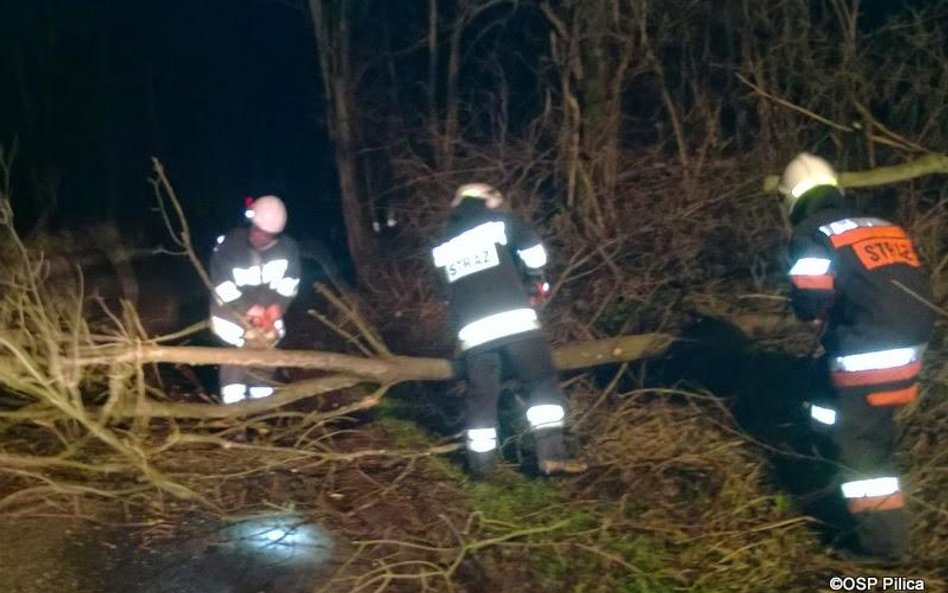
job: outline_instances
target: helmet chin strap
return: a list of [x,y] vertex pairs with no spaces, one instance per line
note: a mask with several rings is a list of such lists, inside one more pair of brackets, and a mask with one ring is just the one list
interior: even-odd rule
[[[277,243],[278,239],[278,235],[266,232],[255,226],[251,226],[249,241],[254,248],[260,251],[266,251]],[[258,237],[262,236],[267,238],[266,242],[253,240],[255,236]]]

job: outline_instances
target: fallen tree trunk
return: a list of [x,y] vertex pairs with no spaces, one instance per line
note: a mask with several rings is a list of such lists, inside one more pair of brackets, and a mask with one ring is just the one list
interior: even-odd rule
[[[369,358],[326,352],[279,350],[258,350],[142,344],[135,346],[112,346],[98,348],[79,357],[76,362],[79,366],[166,363],[200,365],[221,364],[255,367],[286,367],[321,370],[334,374],[293,383],[280,388],[272,397],[225,406],[201,404],[160,402],[144,398],[118,405],[110,412],[114,416],[198,418],[206,419],[254,414],[274,409],[305,398],[366,383],[387,387],[405,381],[434,381],[455,379],[463,375],[463,362],[456,360],[399,356]],[[559,370],[575,370],[603,364],[626,362],[658,356],[664,352],[674,340],[673,336],[662,334],[645,334],[614,337],[564,346],[553,353]]]
[[[225,364],[239,366],[272,368],[281,367],[322,370],[358,376],[381,383],[395,383],[408,380],[430,381],[457,378],[460,370],[459,363],[445,359],[399,356],[368,358],[329,352],[273,349],[259,350],[189,346],[167,346],[143,344],[136,346],[111,346],[99,348],[77,359],[78,366],[99,365],[112,365],[118,363],[164,363],[202,365]],[[630,361],[655,356],[664,352],[674,339],[673,335],[649,334],[621,336],[568,345],[554,351],[557,367],[562,370],[573,370],[597,365]]]

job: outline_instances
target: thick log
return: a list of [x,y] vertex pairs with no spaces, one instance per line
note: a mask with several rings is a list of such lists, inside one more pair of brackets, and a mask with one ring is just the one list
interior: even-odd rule
[[142,344],[137,346],[110,346],[97,350],[95,355],[80,357],[77,362],[82,366],[102,364],[127,363],[136,364],[163,363],[199,365],[225,365],[268,368],[280,367],[317,370],[356,376],[379,384],[389,384],[407,380],[436,380],[449,379],[454,376],[454,370],[450,361],[443,359],[399,356],[368,358],[330,352],[270,349],[265,350],[188,346],[169,346]]
[[[79,365],[112,365],[118,363],[164,363],[201,365],[222,364],[253,367],[315,369],[361,377],[379,384],[392,384],[408,380],[432,381],[457,378],[459,368],[458,363],[445,359],[399,356],[368,358],[329,352],[273,349],[267,350],[141,344],[137,346],[110,346],[99,349],[92,355],[81,356],[78,360]],[[675,338],[665,334],[644,334],[614,337],[564,346],[554,352],[556,363],[561,370],[573,370],[603,364],[624,362],[661,355]]]
[[[844,187],[866,187],[883,185],[901,182],[933,174],[948,174],[948,155],[940,154],[930,154],[899,165],[880,167],[864,171],[844,172],[840,174],[840,184]],[[768,193],[775,192],[779,182],[779,176],[773,175],[765,177],[763,189]]]
[[818,327],[818,323],[807,323],[797,320],[792,313],[759,313],[736,315],[722,318],[733,324],[750,337],[765,336],[785,335],[789,332],[800,331],[813,331]]
[[[389,386],[406,381],[433,381],[455,379],[463,373],[463,364],[455,360],[399,356],[368,358],[325,352],[281,350],[258,350],[142,344],[137,346],[111,346],[97,349],[93,355],[87,354],[77,360],[80,365],[99,365],[169,363],[200,365],[221,364],[261,367],[286,367],[323,370],[336,374],[293,383],[280,388],[272,397],[226,406],[161,402],[145,399],[138,400],[132,410],[116,410],[114,414],[120,416],[196,418],[207,419],[251,415],[274,409],[305,398],[366,383]],[[657,356],[663,353],[675,339],[662,333],[615,337],[564,346],[554,352],[556,364],[560,370],[575,370],[603,364],[620,363]]]
[[620,336],[575,344],[569,344],[557,349],[554,353],[555,362],[560,370],[575,370],[603,364],[621,363],[654,357],[663,354],[674,340],[674,336],[663,334],[654,333],[650,334]]

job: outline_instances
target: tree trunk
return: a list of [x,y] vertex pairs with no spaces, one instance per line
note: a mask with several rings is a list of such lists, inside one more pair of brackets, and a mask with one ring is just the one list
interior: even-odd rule
[[438,123],[440,119],[438,113],[437,89],[438,85],[438,0],[429,0],[428,33],[427,41],[428,49],[428,76],[427,89],[429,134],[435,169],[440,168],[441,162],[441,147]]
[[350,40],[351,34],[350,12],[351,2],[346,0],[324,7],[323,0],[308,0],[318,52],[326,105],[326,113],[330,137],[333,143],[341,196],[343,214],[347,235],[347,244],[358,278],[365,272],[365,266],[372,259],[374,245],[371,238],[358,178],[357,136],[354,115],[352,107],[356,99],[355,82],[352,77]]
[[579,0],[554,6],[549,2],[543,2],[540,7],[550,23],[551,37],[551,54],[559,72],[563,124],[560,137],[560,158],[567,173],[567,206],[571,208],[575,205],[586,226],[599,233],[609,228],[616,215],[608,210],[615,201],[612,197],[616,187],[621,126],[621,99],[632,63],[636,38],[628,23],[629,15],[623,13],[621,4],[612,0]]
[[440,161],[439,165],[442,171],[451,171],[453,165],[454,145],[458,139],[459,123],[459,113],[458,80],[460,73],[460,46],[465,25],[465,15],[461,12],[455,20],[450,40],[449,48],[448,69],[446,77],[446,96],[444,133],[441,139]]
[[[83,354],[75,361],[79,366],[130,363],[138,364],[159,363],[206,365],[222,364],[255,367],[316,369],[361,377],[378,383],[389,384],[412,380],[427,381],[446,380],[458,377],[459,363],[446,359],[399,356],[368,358],[330,352],[270,349],[263,350],[186,346],[141,345],[101,347]],[[675,338],[664,333],[620,336],[567,345],[554,351],[557,366],[562,370],[574,370],[597,365],[629,361],[661,354]]]
[[[280,387],[273,397],[229,406],[159,402],[145,398],[114,403],[109,409],[110,417],[144,417],[215,418],[253,414],[277,408],[302,399],[367,383],[386,387],[406,381],[441,381],[455,379],[463,375],[463,362],[456,360],[399,356],[368,358],[328,352],[277,350],[259,350],[179,346],[141,345],[99,347],[82,353],[74,362],[79,367],[97,365],[108,366],[111,375],[119,376],[123,365],[139,366],[154,363],[168,363],[201,365],[218,364],[258,367],[287,367],[324,370],[332,374],[319,378],[306,380]],[[555,362],[560,370],[575,370],[599,365],[626,362],[661,355],[675,339],[662,333],[623,336],[567,345],[554,351]],[[115,386],[113,393],[127,392]]]

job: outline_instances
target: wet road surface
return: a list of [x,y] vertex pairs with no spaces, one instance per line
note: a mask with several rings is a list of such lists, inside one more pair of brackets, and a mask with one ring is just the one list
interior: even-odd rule
[[155,537],[153,531],[140,527],[129,528],[107,527],[77,519],[52,517],[0,519],[0,582],[5,593],[309,593],[332,574],[333,543],[332,536],[318,526],[305,523],[298,517],[283,516],[236,523],[222,523],[211,520],[193,520],[170,536]]

